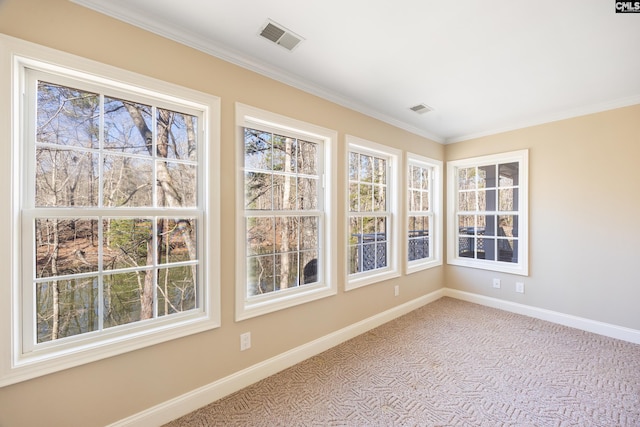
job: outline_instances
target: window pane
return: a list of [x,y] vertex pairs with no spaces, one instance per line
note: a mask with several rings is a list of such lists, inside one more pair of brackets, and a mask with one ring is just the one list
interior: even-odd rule
[[420,182],[421,184],[421,188],[424,190],[429,190],[430,188],[430,173],[431,169],[429,168],[420,168],[420,174],[421,178]]
[[293,252],[289,253],[275,254],[275,286],[277,290],[281,290],[299,286],[298,275],[299,271],[298,258],[298,252]]
[[157,156],[171,159],[196,160],[196,153],[197,118],[191,115],[181,113],[160,108],[157,108],[157,125],[158,129],[157,146]]
[[360,162],[359,159],[359,155],[358,153],[350,152],[349,155],[349,180],[354,181],[360,180],[359,179],[359,166]]
[[157,192],[157,203],[159,207],[197,207],[197,167],[194,165],[173,162],[159,161],[156,162],[157,174],[156,186]]
[[349,221],[349,243],[353,245],[353,244],[357,244],[362,242],[362,229],[363,225],[361,217],[351,217]]
[[373,158],[374,161],[373,166],[373,182],[377,184],[386,184],[386,160],[378,158]]
[[477,193],[474,191],[462,191],[458,193],[458,211],[475,211],[477,208]]
[[275,290],[274,285],[274,255],[268,255],[266,256],[250,257],[247,261],[247,288],[248,296],[253,296],[272,292]]
[[297,162],[295,153],[297,144],[296,139],[280,135],[273,135],[273,170],[276,171],[288,172],[286,173],[296,172],[296,166]]
[[429,193],[426,191],[422,191],[421,194],[421,201],[420,210],[424,212],[426,212],[430,210],[429,197]]
[[495,245],[495,239],[491,238],[490,239],[484,238],[477,238],[477,258],[482,259],[494,261],[496,260]]
[[460,237],[458,240],[458,253],[459,257],[471,258],[475,258],[475,237]]
[[425,216],[409,216],[409,222],[408,259],[410,261],[427,258],[430,256],[429,247],[429,226],[430,218]]
[[410,165],[409,168],[409,188],[418,189],[422,188],[421,187],[421,178],[422,176],[420,167],[412,165]]
[[414,236],[428,235],[429,230],[430,218],[427,216],[409,216],[409,230],[410,236]]
[[41,218],[35,220],[35,260],[36,278],[57,276],[98,271],[98,223],[96,219]]
[[367,182],[371,183],[373,179],[373,159],[371,156],[360,154],[360,175],[359,177],[361,182]]
[[274,252],[283,252],[298,251],[298,233],[299,219],[296,217],[275,217],[275,239]]
[[496,187],[496,165],[490,165],[488,166],[478,167],[478,188],[491,188]]
[[319,220],[317,217],[300,217],[300,249],[314,249],[318,248],[318,244],[319,228],[318,224]]
[[273,217],[247,217],[247,251],[248,255],[273,254],[274,246],[275,226]]
[[373,188],[374,192],[373,196],[374,200],[374,207],[373,205],[375,211],[386,211],[387,207],[386,194],[386,187],[384,186],[375,185]]
[[297,195],[297,187],[296,183],[297,181],[295,177],[280,175],[273,175],[273,210],[293,210],[297,209],[297,205],[296,201]]
[[349,274],[354,274],[362,271],[362,261],[360,255],[361,253],[360,246],[349,246]]
[[190,310],[196,308],[196,290],[197,266],[193,265],[159,269],[157,288],[158,302],[157,306],[158,316],[162,316],[174,313]]
[[106,207],[117,207],[121,206],[136,207],[149,207],[153,206],[152,192],[153,184],[153,161],[127,156],[106,155],[104,160],[103,167],[104,180],[103,189],[103,202]]
[[459,234],[464,235],[475,235],[475,216],[471,215],[459,215]]
[[[145,270],[109,275],[104,276],[104,327],[106,328],[130,323],[152,317],[148,314],[153,312],[153,300],[149,298],[142,299],[139,291],[145,287],[153,288],[155,278],[153,270]],[[145,317],[141,314],[145,312]]]
[[499,224],[498,233],[499,236],[503,236],[512,237],[517,236],[515,225],[517,221],[517,216],[513,215],[502,215],[498,217]]
[[158,259],[158,264],[189,261],[193,261],[197,259],[196,243],[197,241],[196,218],[182,218],[178,219],[172,218],[161,218],[157,220],[158,243],[159,248]]
[[499,185],[502,187],[507,186],[515,186],[519,185],[519,162],[513,162],[515,163],[501,164],[498,166],[500,179]]
[[36,284],[37,342],[39,343],[76,335],[97,330],[99,326],[98,314],[98,277],[85,277],[81,278],[49,281]]
[[373,186],[369,184],[359,184],[359,193],[360,199],[359,212],[373,212]]
[[471,190],[476,188],[476,174],[477,172],[475,167],[470,168],[462,168],[458,169],[458,190]]
[[360,249],[362,252],[362,271],[369,271],[377,268],[376,255],[376,243],[368,243],[361,246]]
[[477,233],[487,236],[495,236],[496,228],[495,226],[496,218],[494,215],[479,215],[477,218],[478,224],[478,228]]
[[99,96],[94,93],[40,81],[37,90],[37,118],[36,141],[40,143],[56,144],[73,147],[80,147],[98,149],[99,111]]
[[299,145],[297,162],[298,164],[298,173],[313,175],[318,175],[318,144],[299,140],[297,145]]
[[318,180],[313,178],[298,178],[298,191],[297,198],[298,196],[297,208],[301,210],[313,210],[318,209],[318,192],[317,188],[318,184]]
[[272,210],[272,198],[273,194],[272,175],[267,173],[245,172],[245,208],[255,210]]
[[384,242],[377,242],[376,245],[376,264],[375,268],[383,268],[387,266],[387,248],[388,242],[386,241],[382,241]]
[[409,211],[419,211],[421,206],[420,193],[418,190],[409,190],[408,193],[408,207]]
[[387,239],[387,234],[386,217],[377,217],[376,220],[376,240],[379,241],[386,241]]
[[43,148],[36,148],[35,207],[71,207],[75,206],[82,207],[97,206],[98,196],[98,173],[97,168],[98,156],[89,152]]
[[152,265],[153,260],[152,258],[153,254],[151,250],[153,231],[151,219],[144,219],[110,218],[103,221],[104,232],[103,268],[106,270]]
[[271,147],[271,133],[261,131],[253,129],[245,128],[244,146],[245,158],[244,163],[246,168],[266,170],[271,170],[271,162],[272,158]]
[[496,190],[492,189],[490,190],[481,190],[477,192],[478,196],[478,211],[494,211],[496,208]]
[[307,284],[314,283],[319,281],[318,272],[322,270],[319,269],[318,262],[319,257],[317,251],[304,251],[300,253],[300,266],[302,270],[300,276],[302,279],[302,284]]
[[367,238],[375,239],[375,237],[373,233],[375,233],[376,229],[376,219],[373,217],[363,217],[362,219],[363,229],[363,233],[366,239]]
[[355,212],[359,211],[359,194],[358,187],[359,189],[359,184],[355,183],[350,183],[349,186],[349,209],[351,212]]
[[104,135],[104,145],[105,149],[129,154],[152,155],[153,151],[153,142],[151,110],[150,106],[105,96]]
[[515,210],[514,197],[517,190],[512,188],[506,189],[499,189],[499,205],[498,210],[503,211],[511,211]]

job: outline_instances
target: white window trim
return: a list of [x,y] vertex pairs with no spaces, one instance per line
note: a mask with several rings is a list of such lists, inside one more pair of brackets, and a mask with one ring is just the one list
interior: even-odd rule
[[[337,252],[331,249],[335,246],[334,239],[337,234],[336,207],[334,200],[337,188],[334,170],[337,163],[337,132],[332,130],[240,103],[235,103],[236,131],[237,182],[236,187],[236,250],[236,301],[235,320],[239,321],[263,315],[337,294]],[[246,273],[246,254],[244,194],[244,127],[281,131],[290,135],[297,135],[322,141],[324,149],[324,172],[322,181],[324,186],[324,230],[319,250],[324,259],[324,271],[318,276],[324,279],[317,283],[280,291],[265,296],[255,297],[247,297]]]
[[[0,198],[11,202],[0,207],[0,219],[5,223],[15,224],[9,231],[10,244],[0,246],[0,269],[5,275],[4,286],[0,286],[0,343],[0,387],[200,332],[220,326],[220,250],[218,240],[220,225],[219,150],[220,98],[175,85],[0,34],[0,137],[11,150],[11,155],[0,158],[0,177],[7,185],[0,186]],[[23,152],[23,92],[21,86],[25,67],[104,85],[145,96],[151,96],[199,110],[203,112],[201,155],[208,160],[208,167],[202,173],[202,185],[207,184],[203,203],[205,236],[211,236],[203,241],[205,257],[201,265],[204,271],[202,308],[193,313],[152,322],[137,322],[130,327],[115,328],[100,339],[77,340],[75,346],[52,345],[45,351],[22,354],[22,282],[32,278],[23,278],[21,268],[22,235],[20,223],[21,191],[21,175],[24,163]]]
[[[447,210],[448,214],[447,237],[447,264],[461,266],[526,276],[528,275],[528,214],[529,210],[528,203],[528,149],[515,151],[447,162]],[[457,209],[457,194],[458,184],[456,170],[460,168],[491,165],[511,162],[519,162],[519,193],[518,204],[519,208],[518,235],[518,263],[513,263],[459,257],[457,251],[457,240],[458,234],[456,228],[458,223],[456,219]]]
[[[427,269],[442,265],[443,261],[442,253],[443,243],[442,208],[443,203],[442,199],[443,177],[443,162],[409,152],[406,154],[405,183],[405,189],[409,189],[409,166],[413,165],[432,169],[430,184],[430,215],[433,219],[430,239],[430,256],[425,259],[410,261],[408,259],[408,252],[405,256],[406,262],[406,274],[410,274]],[[407,208],[405,219],[405,250],[408,251],[408,216],[412,215],[408,208],[408,200],[406,204]]]
[[406,252],[402,248],[400,242],[405,240],[400,238],[403,220],[399,213],[406,211],[400,208],[400,183],[404,182],[401,177],[402,169],[401,165],[402,151],[388,146],[350,135],[346,135],[346,141],[347,151],[345,157],[347,175],[346,180],[347,184],[345,190],[345,222],[347,231],[344,238],[345,254],[349,254],[349,237],[348,233],[349,223],[349,188],[348,184],[349,158],[349,152],[353,150],[362,153],[388,158],[387,191],[387,201],[389,205],[390,223],[387,227],[390,231],[391,236],[388,240],[387,267],[360,273],[350,274],[348,260],[345,264],[345,290],[348,291],[382,281],[401,276],[400,265],[400,256]]

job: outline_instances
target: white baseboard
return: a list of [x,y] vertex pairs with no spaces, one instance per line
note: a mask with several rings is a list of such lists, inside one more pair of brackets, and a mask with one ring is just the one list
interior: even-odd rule
[[439,299],[445,295],[445,289],[440,289],[426,295],[378,314],[286,352],[194,390],[170,400],[111,424],[106,427],[155,427],[171,421],[256,382],[283,370],[383,324]]
[[597,321],[540,308],[512,302],[481,295],[448,288],[443,288],[444,296],[450,297],[523,315],[590,332],[626,341],[640,345],[640,330],[633,329]]

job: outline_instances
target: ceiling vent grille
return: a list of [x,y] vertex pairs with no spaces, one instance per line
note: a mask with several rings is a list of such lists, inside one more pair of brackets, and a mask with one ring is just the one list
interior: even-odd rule
[[410,107],[411,110],[419,114],[424,114],[434,110],[432,108],[425,104],[420,104]]
[[278,24],[269,20],[260,32],[260,35],[270,41],[291,51],[304,39]]

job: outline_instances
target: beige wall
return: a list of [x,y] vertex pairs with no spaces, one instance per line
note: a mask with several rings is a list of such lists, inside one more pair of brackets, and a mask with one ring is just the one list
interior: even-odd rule
[[[222,324],[221,328],[9,386],[0,389],[0,427],[43,426],[99,426],[113,422],[214,381],[273,356],[445,286],[640,330],[640,284],[637,263],[640,229],[633,219],[640,211],[640,167],[640,105],[444,146],[424,139],[300,91],[80,7],[66,0],[0,0],[0,32],[215,95],[222,98],[221,160],[223,183],[222,224],[235,224],[234,105],[237,101],[339,131],[338,182],[344,182],[344,134],[349,134],[438,159],[449,160],[526,148],[530,148],[530,276],[525,278],[526,294],[513,293],[513,284],[519,277],[459,267],[444,266],[345,293],[343,279],[339,279],[339,295],[239,323],[234,322],[234,226],[222,228]],[[252,350],[239,353],[239,333],[252,331]],[[8,265],[0,258],[0,284],[9,285]],[[0,217],[9,218],[7,199],[0,202]],[[491,289],[492,277],[503,278],[502,290]],[[338,191],[338,212],[344,211],[345,193]],[[345,250],[339,246],[339,270],[344,271]],[[393,299],[393,285],[401,284],[401,296]],[[346,232],[344,222],[338,223],[338,234]],[[9,247],[1,247],[0,254],[7,254]],[[0,194],[7,194],[9,189],[0,187]]]
[[[446,146],[446,159],[452,160],[525,148],[529,149],[530,214],[529,277],[524,277],[453,266],[446,266],[446,282],[448,287],[507,300],[634,329],[640,329],[640,272],[638,265],[640,250],[640,223],[637,218],[640,210],[640,105],[628,107],[546,124]],[[525,281],[525,295],[513,291],[516,281]],[[494,277],[502,278],[502,289],[493,289],[491,283]]]
[[[339,278],[339,295],[238,323],[234,322],[235,186],[234,102],[240,102],[339,131],[338,183],[345,179],[345,133],[441,160],[445,158],[443,146],[191,49],[108,18],[64,0],[5,0],[0,3],[0,32],[12,36],[219,96],[222,100],[221,159],[223,184],[222,193],[222,327],[217,329],[9,386],[0,389],[0,427],[36,426],[101,426],[118,420],[212,382],[271,357],[438,289],[444,285],[444,266],[345,293],[343,279]],[[239,334],[252,331],[252,349],[239,352]],[[0,284],[9,286],[8,262],[0,258]],[[8,199],[0,202],[0,218],[10,218]],[[344,212],[345,193],[341,188],[337,194],[338,212]],[[338,246],[339,271],[344,271],[345,250]],[[393,286],[401,283],[400,297],[393,298]],[[6,171],[8,158],[0,158],[0,168]],[[345,224],[340,220],[337,233],[344,236]],[[0,194],[9,194],[9,187],[0,187]],[[8,244],[0,249],[0,255],[10,250]],[[1,141],[7,147],[10,141]]]

